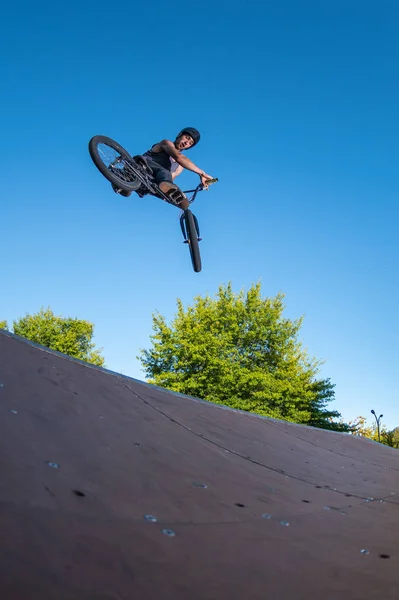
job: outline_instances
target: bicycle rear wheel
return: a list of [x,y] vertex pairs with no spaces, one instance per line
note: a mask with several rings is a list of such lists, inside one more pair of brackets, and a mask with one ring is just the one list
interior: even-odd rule
[[89,153],[94,163],[98,169],[112,184],[125,191],[134,191],[140,188],[142,182],[139,176],[137,175],[138,169],[133,159],[127,151],[119,144],[110,138],[105,136],[98,135],[93,137],[89,143]]
[[195,224],[194,217],[191,211],[187,209],[184,212],[184,217],[187,237],[187,241],[189,248],[192,265],[195,272],[200,272],[202,268],[199,246],[197,230]]

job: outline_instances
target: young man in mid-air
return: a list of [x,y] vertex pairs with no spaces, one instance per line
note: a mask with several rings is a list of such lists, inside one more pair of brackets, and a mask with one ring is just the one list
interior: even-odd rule
[[[155,145],[143,155],[145,161],[152,170],[159,187],[162,191],[176,201],[181,209],[186,209],[189,205],[188,201],[178,186],[174,183],[174,179],[185,169],[189,170],[199,175],[204,188],[208,188],[208,180],[214,179],[198,167],[188,158],[181,153],[197,144],[200,139],[200,134],[196,128],[188,127],[183,129],[177,136],[174,142],[165,139]],[[122,195],[130,196],[131,192],[122,192]]]

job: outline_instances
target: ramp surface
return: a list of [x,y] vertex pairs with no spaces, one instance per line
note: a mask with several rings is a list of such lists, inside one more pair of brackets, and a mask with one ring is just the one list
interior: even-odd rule
[[0,597],[6,600],[156,600],[320,599],[327,600],[399,599],[399,452],[367,440],[257,417],[177,395],[73,360],[0,332]]

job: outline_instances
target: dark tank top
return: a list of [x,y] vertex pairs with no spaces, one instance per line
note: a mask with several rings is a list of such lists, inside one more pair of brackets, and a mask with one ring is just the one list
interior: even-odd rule
[[151,149],[155,147],[153,145],[152,148],[144,153],[144,156],[147,156],[157,163],[162,167],[170,171],[172,167],[172,162],[170,156],[165,152],[163,150],[159,152],[155,152]]

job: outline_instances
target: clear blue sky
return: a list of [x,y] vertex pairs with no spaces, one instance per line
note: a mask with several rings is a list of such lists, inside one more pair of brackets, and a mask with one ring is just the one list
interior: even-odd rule
[[[310,354],[326,361],[320,374],[336,383],[336,407],[347,420],[362,414],[370,418],[370,408],[383,413],[389,427],[399,425],[399,316],[398,255],[399,63],[398,40],[399,6],[397,1],[278,1],[127,2],[114,4],[100,0],[62,3],[21,1],[15,9],[9,2],[3,9],[0,28],[2,142],[0,167],[2,175],[0,252],[2,259],[0,317],[10,321],[48,305],[58,314],[91,320],[109,368],[143,379],[137,349],[149,346],[152,312],[157,309],[171,319],[178,296],[187,304],[196,294],[215,293],[219,284],[231,281],[236,291],[261,279],[264,297],[284,292],[287,317],[306,316],[300,337]],[[86,145],[95,133],[111,136],[133,153],[143,152],[162,137],[171,138],[186,124],[200,128],[203,140],[189,155],[200,167],[221,180],[194,205],[202,230],[203,272],[194,274],[179,230],[177,210],[155,199],[119,198],[92,164]],[[197,176],[185,173],[181,179],[188,187],[197,182]]]

